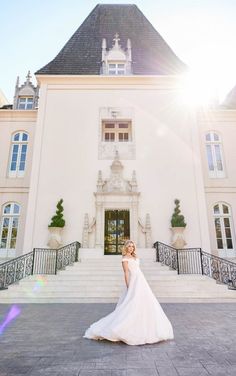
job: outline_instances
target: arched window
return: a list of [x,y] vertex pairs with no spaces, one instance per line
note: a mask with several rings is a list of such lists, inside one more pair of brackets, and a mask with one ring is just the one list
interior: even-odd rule
[[18,229],[18,225],[20,213],[20,208],[19,204],[15,203],[8,203],[3,206],[1,222],[1,230],[0,235],[1,233],[0,242],[0,248],[3,249],[15,249],[16,247],[16,242]]
[[10,160],[9,173],[9,177],[22,177],[24,176],[26,160],[27,151],[28,143],[28,134],[24,132],[18,132],[14,134],[13,134],[12,138],[11,147]]
[[211,132],[206,134],[205,138],[206,146],[207,159],[208,163],[209,176],[213,178],[221,178],[225,177],[224,165],[223,160],[222,146],[221,139],[218,133],[214,132]]
[[231,213],[230,206],[224,203],[219,203],[215,205],[214,206],[213,211],[215,227],[216,235],[217,248],[220,250],[221,249],[229,250],[234,248],[234,240],[233,227]]

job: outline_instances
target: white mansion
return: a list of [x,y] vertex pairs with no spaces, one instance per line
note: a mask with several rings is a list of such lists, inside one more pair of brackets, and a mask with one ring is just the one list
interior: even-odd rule
[[59,53],[50,63],[36,72],[38,87],[33,87],[29,73],[22,86],[17,81],[13,106],[2,105],[0,114],[0,257],[13,257],[31,251],[33,247],[48,247],[48,226],[55,211],[57,203],[62,197],[66,224],[63,230],[63,245],[79,240],[84,248],[92,248],[103,253],[118,253],[125,239],[132,238],[140,248],[150,248],[156,240],[171,244],[170,220],[174,209],[174,201],[177,197],[186,222],[185,239],[188,247],[201,247],[207,251],[226,257],[236,256],[235,222],[236,216],[236,150],[233,142],[236,138],[236,94],[231,93],[223,106],[194,111],[181,102],[183,76],[186,68],[159,34],[135,5],[97,5]]

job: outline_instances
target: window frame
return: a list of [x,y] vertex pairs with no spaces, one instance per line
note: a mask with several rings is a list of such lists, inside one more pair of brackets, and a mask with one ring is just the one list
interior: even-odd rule
[[[108,75],[115,76],[124,76],[126,73],[126,64],[125,62],[113,61],[108,61],[107,66],[108,71]],[[114,65],[114,67],[112,68],[109,66]],[[122,64],[123,68],[119,67],[120,64],[121,66]],[[114,71],[114,73],[111,73],[111,71]]]
[[[109,142],[120,143],[125,143],[132,142],[132,122],[129,118],[129,120],[114,119],[110,120],[111,119],[107,120],[102,120],[102,142],[109,143]],[[120,127],[120,125],[127,125],[127,127]],[[114,125],[114,127],[105,127],[109,125],[111,126]],[[106,140],[106,134],[110,134],[109,135]],[[125,134],[128,134],[127,140],[126,138]],[[114,137],[110,135],[113,133]],[[122,137],[120,136],[123,135]]]
[[[215,239],[218,251],[222,251],[223,250],[227,251],[234,250],[235,248],[235,235],[233,223],[232,213],[230,205],[224,202],[218,202],[213,205],[213,215],[214,223],[215,235]],[[217,233],[216,222],[217,218],[219,220],[218,222],[220,226],[221,237],[217,237]],[[232,248],[228,248],[227,241],[227,240],[231,240],[232,244]],[[227,236],[226,231],[226,229],[230,229],[230,235],[232,236]],[[219,247],[218,239],[222,241],[222,248]],[[228,219],[229,225],[230,226],[226,226],[225,221],[225,219]],[[224,207],[226,207],[228,211],[228,213],[224,213]],[[218,206],[219,210],[218,212],[215,212],[215,208]]]
[[[226,175],[225,170],[225,166],[223,154],[223,149],[221,137],[219,133],[215,131],[210,131],[206,133],[205,134],[205,147],[207,163],[209,177],[212,178],[225,178]],[[222,169],[219,168],[219,164],[221,165]],[[217,149],[218,147],[218,151],[217,153]]]
[[[18,102],[17,109],[20,110],[32,110],[34,105],[34,97],[32,96],[19,96],[18,98]],[[24,101],[25,101],[25,103],[21,102]],[[29,101],[30,99],[30,103]],[[22,105],[22,109],[21,107]]]
[[[10,153],[9,163],[8,170],[8,177],[11,178],[20,178],[24,177],[26,169],[27,157],[28,148],[29,140],[29,136],[28,132],[24,131],[18,131],[13,134],[11,138]],[[12,164],[16,165],[15,169],[12,169]],[[18,135],[19,135],[18,140],[14,138]],[[23,163],[23,169],[21,169],[22,165]],[[26,135],[26,139],[24,139],[25,137]],[[16,157],[14,155],[15,153]]]
[[[19,203],[15,202],[6,202],[2,207],[1,217],[0,226],[0,250],[14,250],[16,249],[17,239],[19,231],[19,222],[21,210],[21,207]],[[3,229],[6,227],[7,229],[6,247],[2,247],[2,241]],[[14,227],[15,229],[16,227],[16,231],[15,242],[14,247],[11,247],[11,246],[13,239],[12,235]],[[5,213],[4,213],[7,206],[10,206],[10,211]],[[4,226],[5,219],[9,220],[8,226]],[[18,208],[18,212],[14,212],[15,206],[19,207]],[[17,219],[17,226],[13,226],[16,219]]]

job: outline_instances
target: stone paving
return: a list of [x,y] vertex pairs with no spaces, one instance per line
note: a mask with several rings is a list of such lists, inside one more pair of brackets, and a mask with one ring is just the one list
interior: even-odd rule
[[[46,376],[205,376],[210,375],[219,376],[236,375],[236,304],[208,304],[204,303],[186,304],[170,304],[161,304],[173,325],[175,336],[174,340],[151,345],[131,346],[121,343],[113,343],[106,341],[95,341],[82,338],[85,330],[89,325],[113,310],[115,304],[18,304],[21,312],[5,329],[0,337],[0,376],[37,376],[41,375]],[[0,304],[0,328],[9,309],[9,305]]]

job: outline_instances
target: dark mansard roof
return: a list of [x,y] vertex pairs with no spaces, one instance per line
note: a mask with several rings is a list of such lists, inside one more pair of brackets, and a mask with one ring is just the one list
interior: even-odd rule
[[112,48],[114,35],[118,32],[122,49],[126,50],[127,39],[129,38],[131,42],[132,54],[132,73],[135,75],[169,75],[181,73],[186,70],[185,64],[178,58],[165,41],[143,14],[136,5],[122,4],[112,5],[98,4],[92,11],[55,58],[42,68],[37,71],[36,74],[57,75],[100,75],[102,55],[102,41],[105,37],[107,44],[107,49]]

